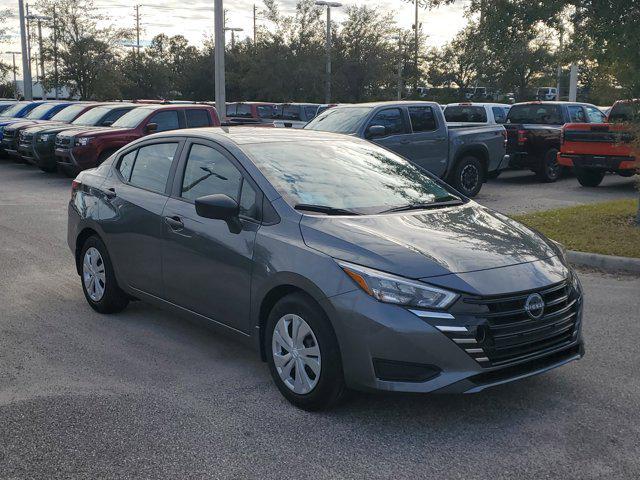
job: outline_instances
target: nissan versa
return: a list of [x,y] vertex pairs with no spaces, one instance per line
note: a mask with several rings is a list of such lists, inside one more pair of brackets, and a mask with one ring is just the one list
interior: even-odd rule
[[505,216],[478,205],[398,155],[360,139],[316,131],[236,127],[178,130],[147,136],[124,147],[97,168],[83,172],[73,182],[67,235],[88,304],[100,313],[118,313],[133,299],[159,304],[237,335],[255,347],[267,362],[277,387],[290,402],[306,410],[333,406],[346,389],[416,392],[477,392],[491,386],[536,374],[583,357],[581,327],[583,303],[581,285],[557,244]]

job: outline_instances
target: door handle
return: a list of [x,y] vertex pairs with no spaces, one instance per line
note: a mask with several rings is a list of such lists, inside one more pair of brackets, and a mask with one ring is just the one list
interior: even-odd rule
[[113,198],[117,196],[116,193],[115,188],[111,187],[105,191],[106,196],[109,198]]
[[169,227],[173,230],[180,230],[184,228],[184,224],[180,218],[176,216],[172,216],[174,217],[165,217],[165,221]]

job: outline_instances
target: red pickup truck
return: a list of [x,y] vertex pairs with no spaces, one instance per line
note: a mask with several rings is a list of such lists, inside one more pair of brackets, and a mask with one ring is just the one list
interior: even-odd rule
[[640,171],[640,152],[635,151],[632,145],[633,135],[628,124],[636,117],[640,107],[640,100],[617,101],[610,112],[607,123],[577,124],[572,122],[563,126],[562,133],[561,147],[558,156],[558,164],[573,168],[576,176],[581,185],[587,187],[597,187],[602,181],[607,172],[613,172],[625,177],[630,177]]
[[70,176],[75,176],[79,171],[98,166],[119,149],[132,141],[149,134],[169,130],[215,126],[220,126],[220,120],[214,107],[200,104],[181,105],[177,104],[163,104],[161,105],[148,105],[137,107],[121,117],[110,126],[100,128],[84,127],[71,130],[66,130],[58,134],[55,141],[55,154],[57,162],[61,170]]

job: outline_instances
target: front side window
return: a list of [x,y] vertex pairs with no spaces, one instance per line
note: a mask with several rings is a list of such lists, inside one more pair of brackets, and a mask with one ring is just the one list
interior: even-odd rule
[[242,177],[241,173],[230,160],[217,150],[208,146],[197,144],[193,144],[190,149],[183,178],[181,196],[188,200],[193,201],[201,197],[216,194],[224,194],[237,201],[239,200]]
[[426,172],[399,156],[387,150],[366,142],[347,140],[332,140],[331,142],[315,141],[270,142],[244,145],[243,149],[263,174],[290,205],[310,204],[370,214],[409,204],[434,204],[456,199],[456,195],[430,177]]
[[150,118],[149,123],[155,123],[158,125],[157,132],[179,129],[180,127],[178,117],[178,112],[173,110],[165,110],[157,113]]
[[569,106],[568,109],[570,120],[573,123],[585,123],[586,119],[584,111],[581,106]]
[[209,115],[207,111],[202,109],[185,109],[186,119],[186,124],[188,128],[195,128],[209,126],[210,122]]
[[274,117],[275,113],[274,107],[270,105],[258,105],[257,110],[259,118],[261,118],[270,119]]
[[604,114],[598,109],[594,107],[592,107],[586,106],[588,107],[585,107],[587,111],[587,118],[588,116],[589,123],[602,123],[606,122],[606,118]]
[[[130,173],[129,183],[135,186],[159,193],[164,193],[165,191],[170,171],[178,145],[178,143],[160,143],[141,147],[138,151]],[[131,162],[127,154],[122,160],[119,166],[122,174],[123,163],[127,158],[127,162]],[[124,166],[124,172],[130,167]]]
[[414,133],[421,132],[432,131],[437,130],[437,123],[433,111],[431,107],[409,107],[408,109],[411,122]]
[[289,120],[301,120],[301,110],[300,106],[294,105],[284,105],[282,111],[282,119]]
[[401,110],[398,108],[389,108],[381,111],[374,115],[374,116],[367,127],[376,126],[385,126],[385,135],[405,134],[405,129],[404,122]]

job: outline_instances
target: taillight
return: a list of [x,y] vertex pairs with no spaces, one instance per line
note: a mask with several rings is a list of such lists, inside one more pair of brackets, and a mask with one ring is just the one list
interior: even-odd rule
[[77,191],[81,188],[82,184],[80,181],[74,179],[72,182],[71,187],[71,195],[72,199],[74,198]]
[[517,138],[518,145],[523,145],[525,144],[527,140],[526,131],[524,130],[518,130],[517,135],[518,135]]

